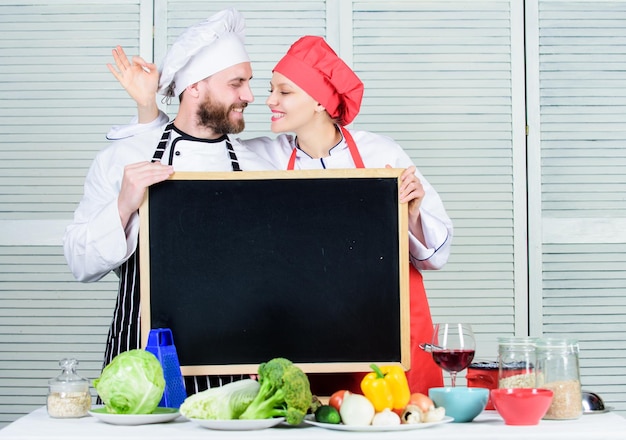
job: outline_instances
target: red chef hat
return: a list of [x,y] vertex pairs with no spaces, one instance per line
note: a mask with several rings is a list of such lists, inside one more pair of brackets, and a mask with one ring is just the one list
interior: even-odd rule
[[317,101],[324,106],[332,118],[338,119],[341,125],[346,125],[353,121],[360,109],[364,86],[358,77],[321,37],[315,36],[304,36],[294,43],[283,58],[278,62],[274,69],[288,78],[295,83]]

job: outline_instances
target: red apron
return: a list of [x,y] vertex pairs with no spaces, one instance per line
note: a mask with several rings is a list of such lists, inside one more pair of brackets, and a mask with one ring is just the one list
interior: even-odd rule
[[[434,362],[431,355],[419,348],[419,344],[431,342],[433,326],[432,319],[421,273],[410,264],[409,275],[410,307],[410,340],[411,368],[406,373],[410,389],[414,393],[419,392],[427,395],[430,388],[443,386],[443,376],[442,371]],[[365,373],[336,373],[329,374],[315,373],[308,375],[310,380],[312,393],[319,396],[328,396],[337,390],[347,389],[356,393],[362,394],[360,383]],[[365,168],[357,147],[350,133],[344,127],[340,127],[347,144],[356,168]],[[292,171],[295,167],[296,153],[295,147],[289,161],[287,169]]]

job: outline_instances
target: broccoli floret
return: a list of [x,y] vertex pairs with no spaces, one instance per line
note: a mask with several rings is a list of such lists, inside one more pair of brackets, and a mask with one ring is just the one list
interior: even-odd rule
[[312,396],[308,379],[304,372],[287,359],[283,358],[275,358],[259,366],[258,372],[260,387],[258,394],[239,418],[244,419],[262,419],[276,417],[285,417],[287,423],[294,425],[300,424],[312,403]]
[[282,377],[286,369],[290,368],[294,365],[290,360],[283,358],[274,358],[268,362],[260,364],[258,370],[258,379],[261,384],[265,381],[268,380],[274,384],[280,384],[282,381]]

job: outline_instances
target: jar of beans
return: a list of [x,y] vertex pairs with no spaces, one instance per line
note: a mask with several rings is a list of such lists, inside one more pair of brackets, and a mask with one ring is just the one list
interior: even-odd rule
[[579,368],[579,345],[577,340],[548,338],[538,340],[536,347],[537,352],[536,386],[552,390],[554,394],[551,405],[543,419],[565,420],[578,418],[583,414],[582,401],[582,395]]
[[536,338],[522,337],[504,337],[498,338],[499,348],[499,357],[498,388],[531,388],[535,387],[535,374],[536,354],[535,350]]
[[89,389],[89,381],[83,378],[76,373],[76,368],[78,364],[78,360],[71,358],[59,360],[59,364],[62,369],[62,373],[49,381],[49,390],[47,398],[47,411],[50,416],[56,418],[76,418],[86,416],[91,406],[91,397]]

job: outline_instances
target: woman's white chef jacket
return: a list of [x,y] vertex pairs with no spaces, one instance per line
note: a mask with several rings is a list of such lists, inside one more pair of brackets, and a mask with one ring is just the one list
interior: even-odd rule
[[[453,230],[453,225],[438,194],[418,169],[415,173],[421,182],[425,191],[425,195],[420,208],[420,216],[426,243],[426,247],[415,237],[409,233],[409,247],[411,262],[417,270],[430,270],[442,268],[447,262],[450,252]],[[365,168],[383,168],[387,165],[397,168],[405,169],[414,164],[402,148],[390,138],[370,132],[348,130],[354,139],[364,164]],[[279,169],[287,169],[288,162],[296,143],[292,135],[281,134],[275,139],[265,137],[240,141]],[[322,159],[312,158],[298,148],[294,169],[321,169],[356,168],[346,142],[343,138],[339,144],[330,150],[330,155]]]

